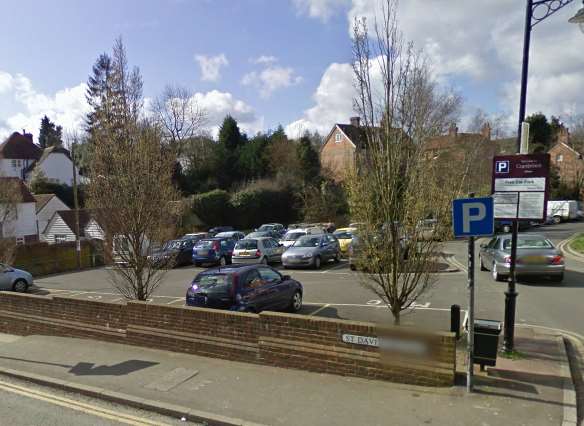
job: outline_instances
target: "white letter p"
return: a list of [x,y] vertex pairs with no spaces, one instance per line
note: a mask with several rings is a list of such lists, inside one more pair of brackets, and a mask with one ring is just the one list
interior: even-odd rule
[[[484,220],[486,216],[486,209],[484,204],[476,202],[478,203],[466,203],[462,205],[463,213],[463,232],[468,234],[471,230],[471,222]],[[470,214],[473,209],[475,214]]]

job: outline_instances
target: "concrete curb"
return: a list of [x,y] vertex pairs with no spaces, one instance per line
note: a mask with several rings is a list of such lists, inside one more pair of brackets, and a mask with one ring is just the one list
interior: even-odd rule
[[557,336],[557,342],[560,348],[560,355],[562,363],[561,370],[562,377],[567,378],[563,380],[563,415],[562,426],[578,426],[577,411],[577,402],[574,381],[571,373],[569,360],[567,353],[566,341],[567,337],[563,336]]
[[448,272],[446,273],[459,272],[466,272],[466,268],[456,260],[455,255],[450,253],[444,253],[443,257],[444,261],[450,265],[450,266],[451,267],[444,271],[440,271],[441,273]]
[[164,403],[145,399],[97,387],[84,385],[62,380],[6,368],[0,368],[0,375],[34,383],[40,385],[59,389],[95,398],[157,413],[163,415],[180,419],[184,417],[188,421],[201,423],[210,426],[266,426],[261,424],[238,419],[197,410],[177,405]]
[[570,248],[570,244],[573,240],[582,234],[576,234],[568,239],[563,241],[558,244],[558,249],[566,256],[572,259],[577,261],[584,262],[584,255],[577,252]]

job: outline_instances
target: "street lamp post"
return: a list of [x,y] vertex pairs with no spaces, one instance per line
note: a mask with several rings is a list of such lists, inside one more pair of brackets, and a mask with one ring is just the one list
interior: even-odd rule
[[[517,153],[521,153],[521,128],[525,118],[530,42],[532,29],[539,23],[574,1],[575,0],[527,0],[526,5],[526,9],[522,68],[519,113],[518,131],[517,135],[516,148]],[[514,348],[514,333],[516,302],[517,297],[515,271],[517,252],[518,221],[514,220],[512,229],[511,260],[509,274],[508,289],[505,295],[504,342],[504,351],[511,352]],[[571,23],[579,24],[581,30],[584,32],[584,7],[568,21]]]

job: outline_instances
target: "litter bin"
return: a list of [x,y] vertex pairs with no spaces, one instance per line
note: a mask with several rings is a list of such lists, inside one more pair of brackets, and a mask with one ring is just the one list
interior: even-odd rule
[[476,319],[474,323],[474,346],[473,359],[475,364],[480,364],[482,371],[485,366],[495,366],[497,357],[499,336],[501,331],[501,322],[493,320],[480,319]]

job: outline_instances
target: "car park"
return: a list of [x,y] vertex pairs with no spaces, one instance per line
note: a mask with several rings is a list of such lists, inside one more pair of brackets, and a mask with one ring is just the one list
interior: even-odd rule
[[337,238],[339,242],[341,252],[344,256],[348,254],[348,250],[352,240],[354,234],[357,228],[339,228],[332,234]]
[[245,236],[246,239],[263,238],[271,238],[278,239],[280,238],[280,234],[276,231],[272,230],[267,230],[269,231],[254,231],[250,233]]
[[7,265],[0,263],[0,290],[4,291],[7,290],[23,293],[27,292],[28,288],[33,284],[33,278],[31,274],[23,270],[17,269]]
[[332,260],[338,263],[341,257],[339,241],[333,235],[329,234],[322,234],[318,235],[306,235],[299,238],[286,250],[282,256],[282,263],[285,268],[296,267],[311,267],[315,269],[320,269],[321,265]]
[[200,240],[195,245],[192,250],[192,258],[194,266],[209,265],[207,264],[218,265],[224,265],[232,263],[232,253],[235,245],[235,241],[229,238],[217,238],[213,237]]
[[238,231],[224,231],[226,232],[221,232],[215,235],[215,237],[220,238],[229,238],[238,241],[244,238],[245,236],[244,232]]
[[199,240],[195,238],[181,238],[183,239],[172,240],[163,245],[161,249],[153,253],[149,257],[150,261],[155,265],[159,267],[167,267],[171,268],[177,266],[192,265],[192,249]]
[[188,239],[186,238],[198,240],[210,237],[210,235],[206,232],[197,232],[195,233],[190,233],[186,234],[181,238],[184,239]]
[[267,231],[274,231],[278,234],[278,238],[284,235],[286,231],[283,225],[279,223],[269,223],[267,224],[263,224],[258,228],[255,230],[260,232]]
[[271,267],[259,264],[253,265],[232,265],[206,270],[197,275],[187,289],[186,298],[186,305],[191,306],[225,309],[247,312],[259,312],[265,310],[286,310],[297,313],[302,307],[303,289],[302,284],[287,275],[282,275]]
[[208,233],[210,236],[214,236],[218,234],[218,233],[225,232],[234,231],[235,229],[231,226],[218,226],[210,229],[209,229]]
[[[360,253],[361,247],[361,242],[358,234],[354,233],[351,241],[348,248],[349,268],[355,272],[358,268],[358,261]],[[401,227],[400,228],[400,254],[403,261],[407,260],[409,255],[414,248],[412,243],[410,239],[406,236]],[[374,240],[375,241],[379,238],[383,238],[383,232],[378,232],[380,233],[375,235]]]
[[[542,235],[536,234],[519,234],[517,242],[516,275],[533,278],[546,277],[555,282],[561,282],[564,276],[565,266],[564,259],[561,253],[549,239]],[[511,259],[511,234],[504,234],[493,237],[488,243],[481,245],[479,257],[480,271],[490,271],[494,281],[505,281],[509,275]]]
[[286,233],[280,240],[280,243],[286,248],[292,246],[297,239],[305,235],[318,235],[326,233],[322,228],[318,227],[309,227],[307,228],[297,228],[289,230]]
[[275,239],[267,237],[259,237],[261,238],[249,239],[243,239],[237,242],[234,248],[232,261],[237,264],[242,263],[260,263],[267,264],[277,262],[281,262],[281,258],[285,248]]

